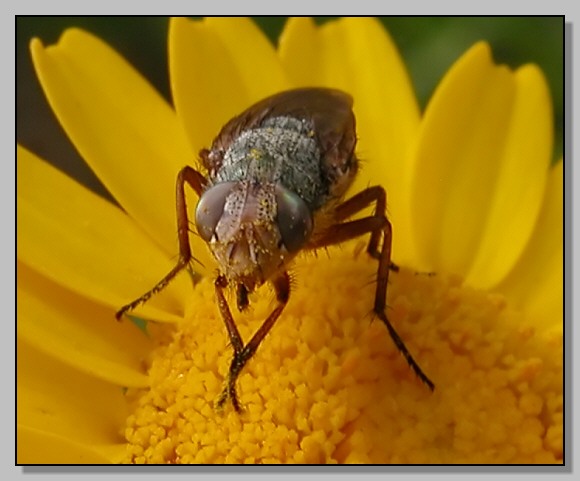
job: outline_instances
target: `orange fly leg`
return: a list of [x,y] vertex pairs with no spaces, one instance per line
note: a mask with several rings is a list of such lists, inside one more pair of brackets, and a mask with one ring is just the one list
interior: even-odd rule
[[121,320],[122,316],[127,312],[146,302],[149,298],[165,288],[174,277],[183,269],[188,265],[192,258],[189,237],[189,220],[187,210],[184,187],[186,183],[200,196],[202,195],[206,181],[205,177],[190,166],[186,166],[179,172],[176,182],[176,211],[178,231],[179,251],[179,258],[177,263],[172,270],[151,289],[141,296],[118,310],[115,316],[117,320]]
[[[330,226],[316,242],[315,248],[335,245],[367,234],[371,235],[367,251],[379,261],[373,311],[386,326],[391,337],[397,348],[403,355],[409,365],[419,378],[433,391],[434,384],[421,369],[388,319],[386,313],[386,299],[389,273],[389,269],[398,270],[391,262],[392,228],[390,223],[386,216],[386,192],[381,186],[375,186],[366,189],[336,207],[336,219],[343,220],[348,218],[375,202],[376,206],[374,215],[355,220],[335,224]],[[382,236],[382,245],[379,250],[380,237]]]

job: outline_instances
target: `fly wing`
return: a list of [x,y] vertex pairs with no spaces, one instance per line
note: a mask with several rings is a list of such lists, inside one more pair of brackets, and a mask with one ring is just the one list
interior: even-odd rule
[[[316,138],[322,155],[323,162],[321,167],[333,187],[331,193],[340,197],[356,173],[357,162],[353,152],[356,144],[355,119],[352,109],[353,100],[351,96],[339,90],[326,88],[300,88],[279,93],[261,100],[227,123],[222,129],[212,144],[210,158],[218,164],[230,145],[243,131],[259,127],[267,118],[285,116],[310,120],[313,124],[313,134]],[[214,163],[213,168],[220,167]]]

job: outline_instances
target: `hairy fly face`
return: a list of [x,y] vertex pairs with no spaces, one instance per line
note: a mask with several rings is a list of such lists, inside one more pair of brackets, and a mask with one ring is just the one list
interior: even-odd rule
[[269,183],[261,184],[244,181],[218,183],[204,192],[199,201],[196,211],[196,222],[198,233],[208,244],[219,265],[220,271],[231,281],[241,283],[250,291],[261,285],[278,272],[295,256],[309,239],[313,227],[312,216],[306,204],[300,197],[279,184]]

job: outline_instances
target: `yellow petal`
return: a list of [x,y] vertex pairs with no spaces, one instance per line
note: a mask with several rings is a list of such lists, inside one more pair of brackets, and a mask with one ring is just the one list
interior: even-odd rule
[[240,75],[243,87],[252,102],[254,102],[274,93],[287,89],[289,85],[286,76],[273,45],[267,37],[251,19],[238,17],[208,17],[204,21],[217,35],[230,54]]
[[[37,38],[31,42],[32,57],[37,74],[51,106],[68,135],[80,153],[119,203],[168,254],[176,255],[175,182],[179,169],[193,161],[195,156],[189,147],[182,128],[173,110],[140,74],[112,49],[95,37],[81,30],[69,29],[62,36],[58,44],[45,48]],[[194,237],[195,251],[203,259],[207,252],[201,249],[202,243]]]
[[[18,259],[47,277],[75,292],[115,310],[144,293],[166,274],[175,265],[121,210],[81,186],[25,149],[18,147],[17,176],[17,187]],[[167,288],[136,312],[145,317],[161,320],[177,321],[184,312],[184,305],[191,288],[190,277],[182,273]]]
[[[48,438],[59,437],[72,443],[84,445],[89,449],[119,444],[123,442],[121,429],[127,414],[126,404],[120,388],[75,370],[44,354],[20,340],[17,345],[17,424],[20,429],[28,430],[31,444],[23,443],[24,439],[19,439],[20,445],[18,456],[23,462],[34,462],[41,459],[46,462],[61,462],[66,453],[59,455],[50,447],[45,451],[38,445],[39,437],[44,433]],[[79,452],[74,452],[70,462],[77,458]],[[47,459],[48,455],[55,455],[54,460]]]
[[17,430],[17,464],[93,464],[117,464],[122,461],[126,448],[126,444],[119,444],[100,446],[93,446],[72,441],[64,437],[18,425]]
[[550,169],[547,185],[546,192],[534,230],[529,242],[514,268],[496,289],[503,292],[519,306],[541,321],[547,321],[547,326],[562,322],[563,317],[563,164],[561,160]]
[[473,261],[481,240],[502,161],[513,110],[516,86],[513,74],[504,66],[495,66],[492,62],[489,46],[481,42],[470,49],[450,70],[437,89],[426,110],[418,140],[415,163],[415,171],[412,182],[411,214],[413,234],[419,261],[417,268],[437,271],[441,270],[465,276]]
[[18,315],[18,336],[36,348],[59,360],[91,375],[121,386],[135,386],[144,387],[148,385],[148,379],[142,364],[151,346],[145,334],[133,322],[115,322],[113,310],[93,303],[72,293],[45,278],[19,262],[18,271],[17,301],[19,306]]
[[322,41],[319,29],[311,18],[305,17],[291,17],[287,21],[280,36],[278,49],[280,58],[290,82],[297,87],[305,87],[317,85],[324,85],[325,78],[323,65],[324,57],[322,49]]
[[493,192],[490,192],[491,200],[487,219],[482,219],[484,230],[474,263],[465,280],[473,286],[489,290],[496,284],[513,268],[532,232],[541,206],[552,153],[553,132],[552,128],[553,120],[550,97],[546,81],[541,71],[535,65],[528,65],[521,68],[515,73],[516,91],[511,120],[506,132],[506,139]]
[[292,80],[301,85],[321,85],[342,89],[353,95],[359,142],[357,152],[362,161],[362,169],[351,192],[357,192],[372,184],[381,184],[387,189],[389,212],[394,228],[394,255],[396,260],[407,260],[409,256],[407,198],[409,174],[408,154],[419,125],[419,110],[408,73],[392,40],[384,28],[375,18],[345,18],[335,22],[330,22],[316,30],[309,19],[290,19],[284,31],[280,44],[280,57]]
[[169,30],[169,57],[172,92],[177,112],[183,123],[194,152],[209,146],[224,124],[233,117],[240,113],[252,103],[270,94],[288,87],[272,46],[254,23],[248,19],[236,18],[209,18],[203,21],[193,21],[178,17],[171,20]]

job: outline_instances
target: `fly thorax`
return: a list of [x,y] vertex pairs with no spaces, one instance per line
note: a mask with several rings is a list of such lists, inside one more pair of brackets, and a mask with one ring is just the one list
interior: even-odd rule
[[313,129],[313,122],[286,116],[268,118],[257,128],[244,131],[233,141],[224,155],[223,161],[215,177],[215,182],[247,181],[263,184],[269,183],[282,185],[302,198],[311,209],[315,210],[323,204],[328,194],[328,182],[322,174],[321,165],[321,153]]

